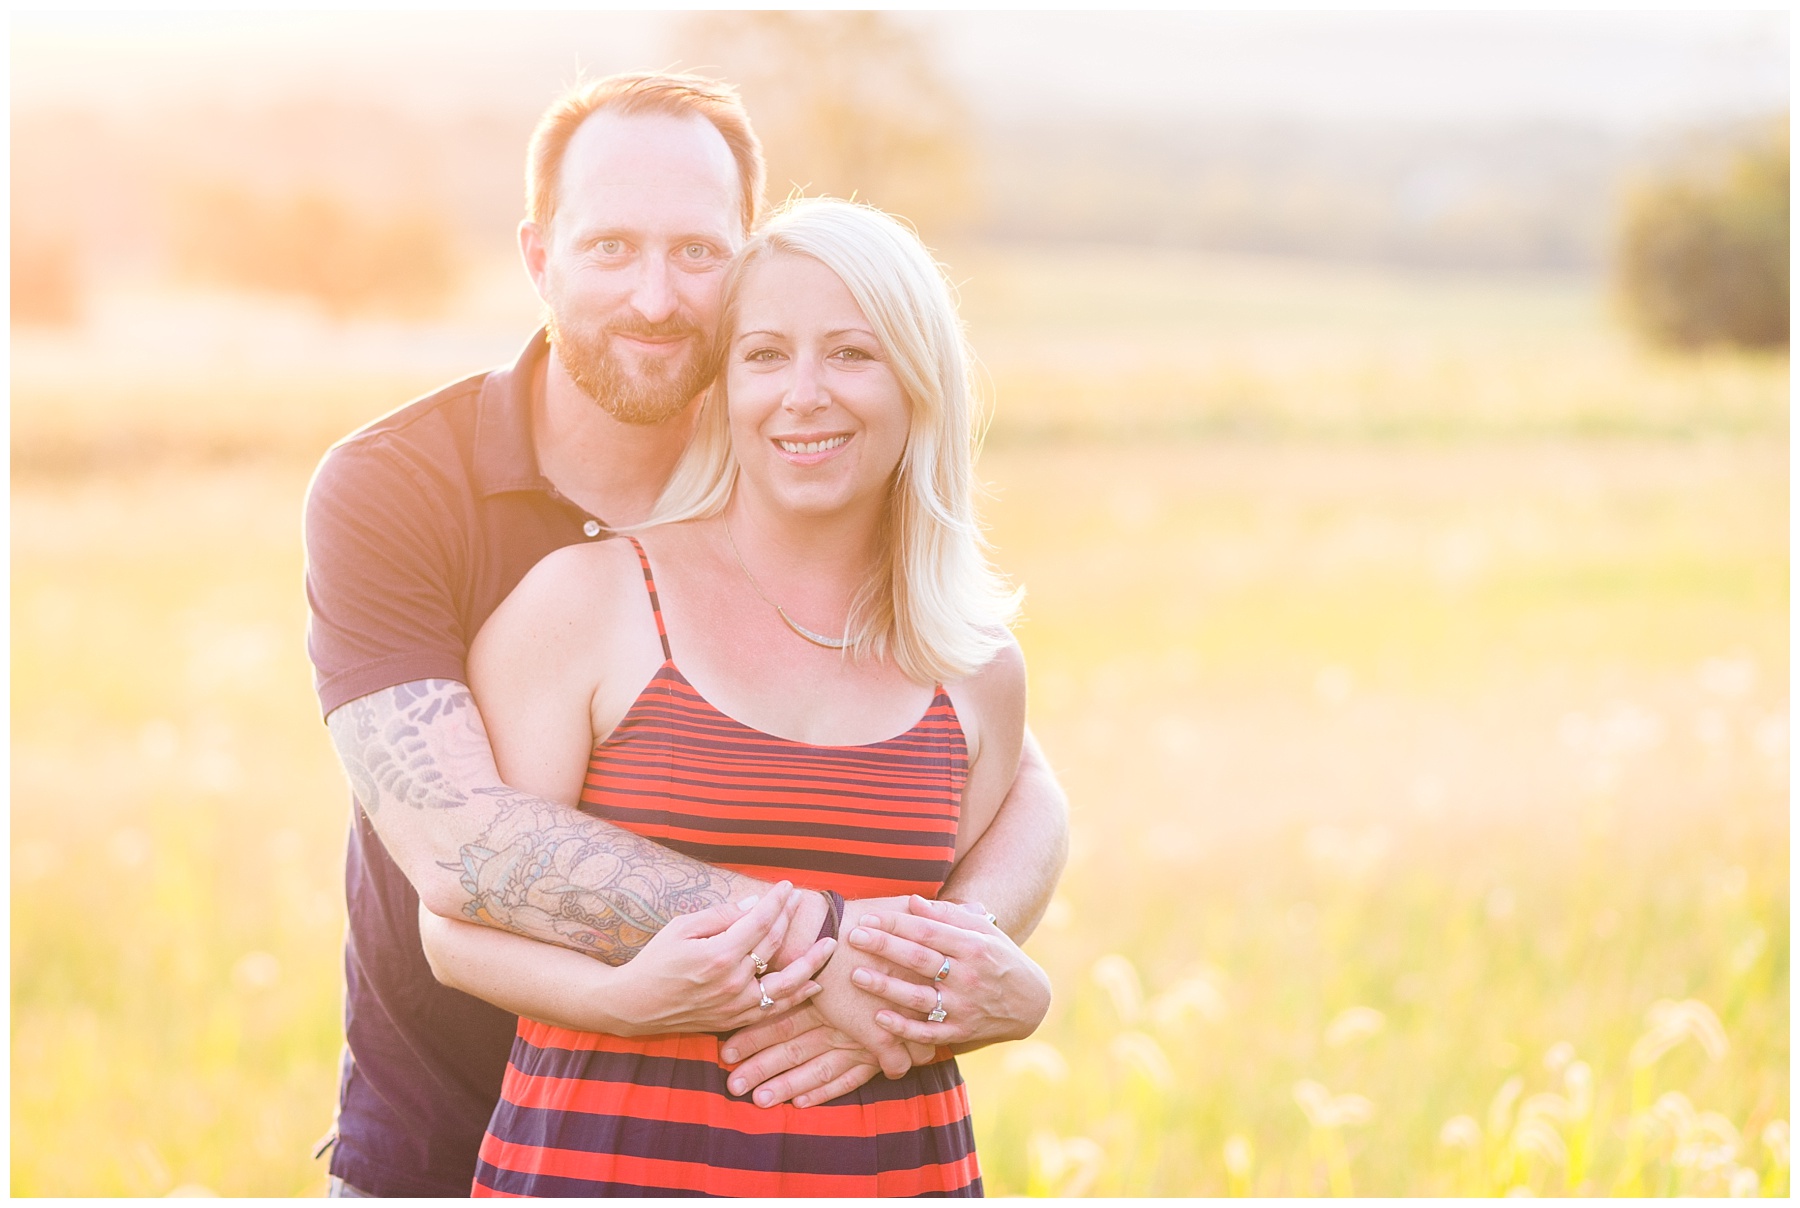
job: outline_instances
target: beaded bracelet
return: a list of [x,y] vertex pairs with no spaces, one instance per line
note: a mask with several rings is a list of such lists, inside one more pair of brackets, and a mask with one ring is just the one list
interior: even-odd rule
[[826,914],[817,939],[837,939],[841,924],[845,903],[844,896],[834,890],[820,890],[826,901]]

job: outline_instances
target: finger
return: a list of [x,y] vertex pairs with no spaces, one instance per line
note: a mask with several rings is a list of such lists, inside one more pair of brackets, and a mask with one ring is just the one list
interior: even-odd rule
[[796,1095],[793,1101],[796,1107],[802,1108],[829,1102],[863,1085],[880,1072],[880,1067],[871,1062],[859,1062],[834,1080],[820,1088]]
[[782,951],[794,917],[801,903],[803,894],[789,890],[780,912],[754,951],[771,961]]
[[911,1055],[904,1045],[897,1041],[885,1042],[877,1040],[874,1044],[873,1050],[885,1076],[891,1080],[903,1077],[913,1066]]
[[882,998],[898,1007],[925,1013],[935,1008],[940,988],[923,986],[900,978],[895,978],[866,967],[858,967],[851,972],[851,982],[859,988]]
[[766,993],[775,998],[791,993],[793,988],[817,976],[818,972],[823,969],[836,945],[836,941],[827,937],[819,940],[803,954],[780,971],[766,976],[763,980]]
[[741,1095],[771,1078],[796,1068],[837,1047],[835,1030],[825,1027],[816,1027],[803,1032],[792,1038],[763,1049],[732,1070],[727,1079],[727,1084],[732,1093]]
[[765,945],[768,934],[784,909],[791,894],[791,885],[784,881],[760,897],[746,914],[714,938],[718,948],[735,957],[755,952],[766,959],[774,950],[762,951],[758,946]]
[[933,1023],[904,1016],[892,1011],[884,1010],[876,1012],[875,1019],[876,1023],[897,1037],[914,1044],[933,1047],[934,1055],[936,1046],[952,1044],[966,1038],[958,1025],[949,1022]]
[[[776,994],[775,987],[766,985],[760,991],[756,982],[752,982],[749,1003],[726,1026],[737,1028],[750,1026],[773,1015],[788,1011],[809,1001],[821,991],[822,987],[817,982],[803,981],[787,993]],[[761,1005],[761,995],[766,992],[770,998],[770,1005],[766,1008]]]
[[790,1070],[779,1074],[753,1089],[751,1099],[757,1106],[766,1108],[829,1085],[855,1065],[867,1063],[866,1056],[852,1050],[834,1049]]
[[978,902],[957,903],[928,899],[914,893],[909,897],[908,912],[913,916],[931,919],[960,929],[977,931],[989,934],[1004,934],[995,923],[988,921],[988,912],[985,906]]
[[662,930],[682,938],[705,938],[721,934],[759,904],[761,895],[754,895],[739,901],[728,901],[703,910],[674,917]]
[[824,1026],[824,1017],[815,1007],[804,1005],[794,1010],[766,1019],[733,1033],[727,1040],[720,1054],[727,1064],[734,1064],[749,1058],[771,1046],[789,1041],[805,1032]]
[[[964,959],[960,946],[956,952],[949,952],[896,936],[878,927],[858,926],[846,938],[851,945],[861,951],[881,956],[897,967],[931,980],[942,966],[947,955],[953,960]],[[905,916],[886,916],[893,919]],[[953,941],[960,944],[965,941]]]
[[937,951],[956,959],[970,959],[980,952],[987,942],[986,935],[1004,938],[1003,934],[980,919],[965,915],[973,924],[966,927],[906,913],[890,912],[877,915],[864,916],[858,926],[864,929],[876,929]]

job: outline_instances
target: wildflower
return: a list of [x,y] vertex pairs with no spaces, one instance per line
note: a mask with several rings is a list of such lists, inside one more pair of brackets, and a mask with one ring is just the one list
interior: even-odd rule
[[1747,658],[1712,657],[1702,661],[1697,668],[1696,677],[1702,689],[1710,694],[1728,699],[1740,698],[1748,694],[1756,681],[1757,671],[1755,663]]
[[1633,1046],[1630,1056],[1632,1067],[1641,1069],[1653,1064],[1683,1040],[1691,1038],[1715,1061],[1723,1057],[1728,1048],[1728,1041],[1721,1022],[1711,1008],[1697,999],[1677,1001],[1664,999],[1653,1004],[1647,1014],[1648,1028]]
[[1551,1046],[1543,1058],[1543,1064],[1552,1074],[1560,1074],[1575,1059],[1575,1050],[1573,1045],[1566,1041],[1559,1041]]
[[1577,1060],[1571,1063],[1564,1071],[1564,1083],[1572,1116],[1576,1119],[1585,1119],[1590,1115],[1593,1105],[1593,1089],[1594,1081],[1591,1068],[1586,1062]]
[[1059,1084],[1067,1080],[1069,1072],[1067,1062],[1055,1046],[1045,1041],[1027,1039],[1008,1046],[1002,1062],[1003,1072],[1009,1076],[1035,1075],[1052,1084]]
[[1135,1025],[1141,1012],[1142,1000],[1142,984],[1137,970],[1128,957],[1117,953],[1101,956],[1092,967],[1089,975],[1109,996],[1122,1023],[1129,1027]]
[[1790,1132],[1788,1122],[1782,1119],[1774,1119],[1765,1126],[1761,1134],[1762,1143],[1771,1151],[1772,1157],[1777,1165],[1784,1167],[1789,1166],[1790,1146]]
[[1049,1130],[1043,1130],[1033,1135],[1027,1146],[1030,1166],[1047,1193],[1054,1196],[1075,1197],[1086,1193],[1097,1178],[1104,1163],[1104,1154],[1097,1143],[1084,1136],[1061,1138]]
[[1366,1097],[1355,1094],[1332,1095],[1328,1089],[1315,1081],[1303,1080],[1295,1085],[1293,1093],[1296,1101],[1312,1126],[1322,1130],[1334,1130],[1344,1126],[1365,1124],[1373,1117],[1374,1105]]
[[1223,1161],[1229,1176],[1236,1182],[1241,1183],[1247,1181],[1252,1170],[1254,1151],[1250,1141],[1241,1134],[1232,1134],[1223,1144]]
[[1210,1023],[1220,1022],[1229,1012],[1228,1003],[1212,976],[1204,973],[1188,977],[1152,999],[1149,1005],[1150,1016],[1159,1027],[1177,1028],[1183,1025],[1189,1016],[1196,1015]]
[[1124,1031],[1114,1037],[1110,1049],[1115,1059],[1138,1072],[1159,1089],[1166,1089],[1174,1085],[1176,1079],[1173,1068],[1161,1047],[1151,1036],[1139,1031]]
[[1482,1144],[1482,1132],[1478,1123],[1470,1116],[1464,1114],[1451,1117],[1441,1128],[1438,1136],[1439,1144],[1451,1148],[1477,1150]]
[[1504,1137],[1510,1133],[1513,1108],[1523,1091],[1524,1081],[1522,1077],[1515,1075],[1505,1081],[1491,1102],[1488,1111],[1487,1132],[1494,1137]]
[[1729,1195],[1734,1198],[1746,1198],[1759,1196],[1760,1181],[1754,1169],[1739,1167],[1731,1173],[1728,1184]]
[[1530,1096],[1521,1104],[1518,1113],[1518,1122],[1522,1125],[1530,1120],[1548,1119],[1559,1123],[1567,1121],[1573,1115],[1569,1101],[1562,1096],[1554,1093],[1539,1093]]
[[1557,1166],[1566,1166],[1568,1161],[1568,1151],[1560,1134],[1554,1126],[1544,1119],[1535,1117],[1521,1120],[1513,1134],[1511,1143],[1516,1152],[1532,1156]]
[[1352,1006],[1339,1013],[1330,1023],[1325,1032],[1325,1044],[1331,1048],[1341,1048],[1353,1043],[1379,1034],[1385,1026],[1385,1016],[1378,1010],[1365,1006]]

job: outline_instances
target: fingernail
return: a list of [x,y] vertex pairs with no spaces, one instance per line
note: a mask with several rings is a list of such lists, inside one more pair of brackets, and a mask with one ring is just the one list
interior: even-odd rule
[[851,979],[855,985],[866,987],[872,984],[873,980],[872,974],[867,970],[862,968],[858,968],[852,972]]
[[738,903],[740,909],[748,911],[753,908],[759,899],[759,896],[754,895],[745,898]]
[[[730,1064],[735,1064],[739,1059],[737,1050],[730,1048],[722,1050],[722,1056],[725,1061]],[[734,1085],[734,1090],[738,1090],[741,1094],[741,1087]]]
[[869,932],[860,927],[852,930],[849,936],[850,942],[857,945],[865,945],[871,941],[871,936]]
[[879,925],[880,920],[878,915],[872,914],[866,914],[860,921],[865,926],[874,927]]
[[804,1108],[810,1105],[810,1101],[806,1096],[796,1097],[793,1103],[796,1108]]
[[770,1106],[773,1100],[773,1093],[764,1091],[756,1095],[754,1099],[758,1106],[765,1107]]
[[732,1079],[729,1084],[730,1089],[734,1094],[741,1095],[745,1093],[748,1088],[744,1079]]
[[822,990],[822,986],[814,984],[806,989],[803,994],[803,998],[810,998],[816,995]]

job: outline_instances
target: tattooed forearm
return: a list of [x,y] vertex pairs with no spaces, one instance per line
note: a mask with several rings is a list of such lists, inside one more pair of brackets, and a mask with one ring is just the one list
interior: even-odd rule
[[[719,905],[734,893],[734,876],[568,807],[499,785],[487,736],[467,687],[455,681],[435,680],[406,684],[346,703],[327,718],[331,735],[356,797],[388,848],[435,910],[585,952],[614,965],[630,960],[670,918]],[[421,878],[442,878],[453,872],[458,895],[447,878],[428,886]],[[410,808],[388,812],[392,803]]]
[[[474,746],[485,755],[488,746],[468,689],[454,681],[432,680],[406,684],[350,702],[332,713],[327,722],[341,761],[364,810],[372,816],[389,802],[403,803],[417,809],[455,808],[468,802],[468,793],[446,772],[445,763],[453,767],[458,754]],[[431,726],[430,742],[424,731]]]
[[728,874],[579,812],[503,788],[479,791],[498,807],[493,821],[478,841],[460,849],[460,862],[443,866],[457,872],[469,899],[462,911],[469,919],[584,951],[614,965],[630,960],[672,917],[713,907],[729,898],[732,888]]

